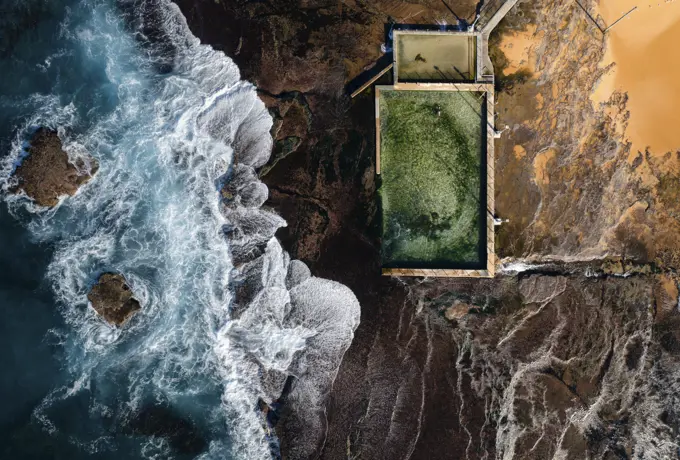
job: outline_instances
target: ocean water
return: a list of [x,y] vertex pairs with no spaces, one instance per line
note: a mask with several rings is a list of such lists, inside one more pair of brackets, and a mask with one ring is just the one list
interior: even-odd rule
[[[285,221],[262,206],[268,193],[254,171],[270,157],[272,120],[252,85],[243,81],[233,61],[193,38],[178,8],[168,0],[1,0],[0,33],[0,186],[3,192],[0,207],[0,332],[2,376],[0,388],[0,458],[24,459],[43,458],[189,458],[256,459],[277,456],[277,441],[258,408],[258,400],[275,401],[291,374],[296,382],[287,399],[297,425],[311,435],[320,433],[325,422],[322,403],[359,321],[359,305],[351,291],[340,284],[313,277],[301,262],[291,260],[273,236]],[[101,166],[93,180],[52,209],[41,209],[24,196],[7,193],[14,183],[13,172],[26,153],[31,134],[41,125],[56,129],[71,159],[95,157]],[[109,327],[88,305],[86,294],[101,273],[108,271],[124,273],[143,308],[122,330]],[[226,186],[228,199],[219,193]]]

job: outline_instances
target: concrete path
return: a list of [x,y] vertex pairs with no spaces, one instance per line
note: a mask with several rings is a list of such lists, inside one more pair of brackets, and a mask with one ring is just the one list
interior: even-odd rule
[[487,38],[491,32],[498,24],[503,18],[514,6],[519,0],[506,0],[487,23],[483,27],[481,31],[484,36],[485,34]]

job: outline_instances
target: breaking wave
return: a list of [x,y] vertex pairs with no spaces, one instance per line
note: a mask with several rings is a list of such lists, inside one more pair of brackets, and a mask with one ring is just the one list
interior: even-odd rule
[[[63,360],[72,381],[56,388],[34,409],[35,422],[55,436],[64,430],[63,411],[84,405],[89,420],[76,430],[68,428],[68,441],[91,454],[120,451],[123,447],[114,429],[150,404],[163,404],[193,421],[208,440],[200,458],[269,458],[276,446],[257,407],[258,398],[271,403],[280,396],[288,375],[297,379],[287,399],[299,429],[320,430],[325,422],[321,406],[359,321],[359,305],[353,294],[341,284],[313,277],[303,263],[291,260],[274,236],[285,220],[262,207],[269,193],[254,171],[267,162],[271,149],[271,118],[252,85],[240,80],[239,70],[229,58],[193,38],[178,8],[169,1],[95,1],[57,3],[36,30],[47,35],[40,53],[33,52],[7,66],[8,73],[25,75],[16,88],[2,87],[0,102],[13,134],[3,145],[11,150],[3,159],[0,182],[5,192],[13,185],[12,172],[25,153],[30,134],[40,125],[56,129],[70,158],[95,156],[101,168],[92,181],[51,210],[40,209],[24,197],[5,193],[5,200],[15,218],[24,222],[34,238],[57,248],[46,273],[68,327],[49,332],[63,350]],[[143,308],[124,329],[111,329],[88,307],[87,292],[105,270],[124,273]],[[174,453],[172,443],[154,436],[140,444],[138,454],[148,458],[170,458]],[[13,52],[27,51],[20,39]]]

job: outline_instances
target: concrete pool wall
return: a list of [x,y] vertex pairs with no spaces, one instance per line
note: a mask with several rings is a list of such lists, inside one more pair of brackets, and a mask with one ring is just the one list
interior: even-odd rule
[[485,106],[485,110],[480,113],[480,120],[485,144],[479,153],[486,156],[481,163],[483,169],[480,173],[480,187],[484,188],[478,196],[484,200],[479,203],[480,208],[480,223],[486,228],[480,228],[480,236],[486,241],[479,241],[481,245],[485,244],[483,255],[484,259],[473,264],[467,263],[458,264],[453,260],[438,266],[417,263],[412,264],[406,263],[402,266],[383,266],[382,275],[401,276],[472,277],[491,277],[495,276],[494,214],[494,145],[495,131],[493,127],[494,101],[493,85],[485,83],[429,83],[425,82],[413,83],[398,82],[392,86],[376,86],[375,90],[376,114],[376,172],[380,175],[382,171],[381,158],[381,124],[380,113],[381,93],[388,91],[403,91],[407,92],[430,91],[465,92],[483,94]]

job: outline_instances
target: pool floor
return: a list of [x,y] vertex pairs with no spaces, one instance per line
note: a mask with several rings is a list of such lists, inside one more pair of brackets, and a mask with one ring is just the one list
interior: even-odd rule
[[378,98],[380,157],[380,181],[379,192],[382,215],[382,267],[417,268],[486,268],[486,184],[482,182],[486,153],[486,102],[484,93],[469,91],[419,91],[381,89]]

